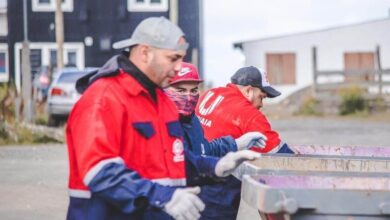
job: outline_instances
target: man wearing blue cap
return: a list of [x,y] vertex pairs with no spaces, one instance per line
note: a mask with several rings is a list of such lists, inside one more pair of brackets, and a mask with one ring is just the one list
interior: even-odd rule
[[[281,140],[278,133],[272,129],[270,124],[265,116],[260,110],[263,105],[263,99],[268,98],[273,98],[282,94],[271,86],[264,71],[252,66],[248,66],[239,69],[231,78],[231,82],[225,87],[214,88],[204,93],[200,98],[196,109],[196,113],[200,120],[204,130],[205,136],[209,141],[222,136],[231,135],[234,139],[247,132],[252,132],[256,131],[265,135],[267,139],[265,148],[252,148],[251,150],[263,153],[293,153],[286,143]],[[241,183],[235,177],[231,176],[228,182],[203,187],[200,196],[206,205],[205,210],[202,215],[202,219],[236,219],[240,198],[240,189]]]

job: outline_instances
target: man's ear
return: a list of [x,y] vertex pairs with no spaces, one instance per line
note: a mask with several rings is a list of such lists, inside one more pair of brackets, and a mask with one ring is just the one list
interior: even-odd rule
[[139,53],[141,60],[143,63],[147,63],[152,55],[152,50],[149,46],[145,45],[139,45],[138,51],[137,52]]
[[252,87],[249,85],[248,85],[243,88],[245,97],[247,97],[249,100],[251,98],[251,94],[253,91],[252,92]]

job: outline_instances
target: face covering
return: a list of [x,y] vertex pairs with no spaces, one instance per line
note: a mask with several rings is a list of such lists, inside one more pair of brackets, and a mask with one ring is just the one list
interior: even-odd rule
[[199,98],[199,94],[197,95],[181,95],[169,89],[165,89],[164,91],[172,101],[176,104],[179,114],[185,116],[190,116],[194,111]]

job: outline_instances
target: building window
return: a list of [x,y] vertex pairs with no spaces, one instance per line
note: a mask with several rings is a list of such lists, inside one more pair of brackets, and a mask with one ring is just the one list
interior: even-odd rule
[[75,51],[69,51],[67,54],[67,61],[66,66],[71,67],[76,67],[77,56],[77,52]]
[[39,0],[39,4],[50,4],[51,0]]
[[[37,12],[54,12],[56,8],[56,0],[32,0],[32,11]],[[73,1],[75,0],[62,0],[62,10],[65,12],[72,12],[73,10]]]
[[4,52],[0,52],[0,74],[5,74],[6,72],[6,54]]
[[280,85],[291,84],[295,84],[296,82],[296,70],[295,57],[295,53],[269,53],[271,54],[266,54],[266,60],[268,77],[271,84]]
[[50,52],[50,66],[57,66],[57,51],[55,49],[51,49]]
[[128,0],[127,3],[128,12],[129,11],[159,11],[157,12],[164,11],[168,11],[168,0]]
[[2,49],[3,47],[4,46],[0,45],[1,48],[0,53],[0,82],[7,82],[9,78],[8,71],[8,60],[6,48]]
[[344,68],[346,71],[350,71],[350,73],[346,74],[345,79],[346,82],[355,82],[372,81],[374,80],[375,62],[375,56],[373,52],[364,52],[358,53],[360,52],[354,53],[355,52],[347,53],[349,52],[345,53],[344,54]]

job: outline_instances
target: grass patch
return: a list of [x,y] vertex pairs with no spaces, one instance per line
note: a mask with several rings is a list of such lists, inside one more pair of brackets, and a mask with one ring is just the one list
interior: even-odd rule
[[311,116],[321,116],[322,114],[322,113],[318,111],[319,105],[319,101],[316,99],[312,97],[310,97],[305,100],[299,108],[299,110],[295,113],[296,115]]
[[359,114],[363,114],[368,113],[368,103],[366,99],[365,101],[364,94],[365,91],[361,88],[357,86],[353,86],[353,87],[344,88],[339,91],[342,100],[339,109],[339,114],[342,115]]
[[49,136],[44,133],[35,133],[30,130],[27,128],[15,123],[10,124],[2,122],[0,124],[0,145],[26,144],[50,143],[62,143],[57,140]]

